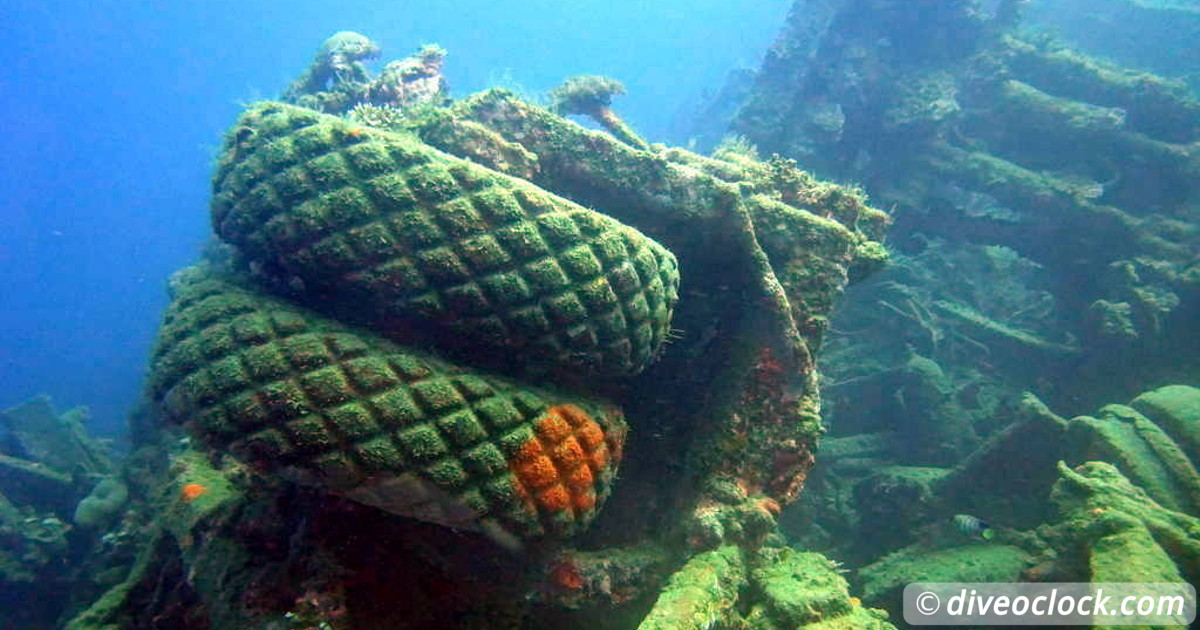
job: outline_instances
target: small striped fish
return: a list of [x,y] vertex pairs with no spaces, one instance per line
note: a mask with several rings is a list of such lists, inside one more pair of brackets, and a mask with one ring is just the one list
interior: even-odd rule
[[962,533],[968,536],[985,540],[993,539],[995,532],[988,523],[974,516],[966,514],[955,514],[952,519],[954,526]]

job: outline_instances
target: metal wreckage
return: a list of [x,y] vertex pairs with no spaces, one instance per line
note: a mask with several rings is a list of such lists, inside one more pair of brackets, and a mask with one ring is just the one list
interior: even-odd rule
[[[251,104],[227,132],[213,181],[212,220],[218,240],[198,264],[178,273],[151,365],[146,412],[134,416],[135,462],[149,483],[123,527],[139,532],[140,550],[127,575],[109,580],[68,628],[678,628],[889,628],[888,615],[851,596],[840,566],[818,553],[792,548],[777,519],[805,488],[822,430],[816,358],[842,290],[885,266],[889,215],[869,205],[861,190],[820,180],[786,157],[759,158],[753,146],[802,158],[821,172],[847,175],[927,213],[903,215],[938,234],[970,223],[1019,250],[1033,236],[1065,244],[1040,263],[1064,269],[1096,257],[1135,269],[1117,288],[1088,284],[1079,325],[1095,337],[1136,327],[1144,340],[1173,326],[1145,284],[1169,284],[1177,313],[1195,308],[1194,262],[1187,262],[1189,232],[1172,220],[1140,220],[1127,212],[1148,174],[1175,180],[1195,173],[1196,159],[1163,120],[1194,120],[1198,108],[1169,81],[1100,67],[1084,56],[1013,36],[1022,3],[1005,1],[989,16],[972,4],[834,0],[798,4],[783,35],[719,132],[744,133],[705,155],[643,141],[610,107],[623,86],[603,76],[570,78],[543,107],[501,89],[450,100],[441,72],[445,51],[432,45],[371,75],[364,64],[380,47],[357,33],[335,33],[279,101]],[[932,554],[913,547],[883,559],[860,584],[872,604],[893,607],[894,588],[930,557],[944,569],[963,558],[1061,577],[1081,563],[1122,578],[1114,552],[1194,575],[1196,520],[1162,506],[1187,475],[1147,502],[1132,483],[1152,486],[1153,469],[1122,466],[1115,409],[1105,408],[1080,454],[1117,464],[1054,465],[1069,449],[1047,448],[1025,494],[1030,527],[1050,519],[1050,487],[1061,519],[1040,536],[1001,531],[997,545]],[[1030,397],[1010,429],[971,442],[954,426],[926,428],[940,465],[962,463],[931,487],[946,497],[1010,503],[1013,489],[987,473],[1036,438],[1060,445],[1070,424]],[[935,316],[1017,356],[1076,356],[1089,348],[1026,334],[948,299]],[[1043,165],[1057,144],[1113,148],[1133,161],[1093,151],[1088,172],[1058,173]],[[1126,237],[1127,250],[1106,251],[1096,238],[1064,239],[1062,214]],[[1169,417],[1135,404],[1182,445],[1160,467],[1177,474],[1194,454]],[[1112,106],[1095,106],[1044,90],[1044,78],[1073,90],[1107,93]],[[831,462],[875,462],[857,440],[833,441]],[[890,303],[910,321],[933,321],[911,290]],[[911,20],[947,27],[914,43],[902,39]],[[576,125],[566,115],[590,116],[602,130]],[[1003,216],[1009,207],[1030,209],[1015,223]],[[1143,171],[1113,173],[1124,164],[1150,164]],[[1023,132],[1041,134],[1038,145],[1019,142]],[[951,206],[979,211],[951,217]]]
[[621,84],[601,77],[577,77],[555,92],[555,109],[593,114],[613,134],[588,129],[505,91],[491,90],[451,103],[440,73],[444,50],[429,46],[371,76],[361,63],[379,48],[359,34],[333,35],[281,101],[251,104],[227,133],[213,181],[212,220],[220,245],[171,280],[172,299],[153,354],[143,448],[163,452],[163,489],[147,512],[146,545],[129,575],[71,622],[70,628],[163,627],[189,628],[704,627],[745,615],[764,628],[838,619],[858,627],[885,622],[851,598],[832,561],[787,548],[775,530],[777,515],[801,492],[821,429],[814,357],[832,305],[847,283],[883,265],[886,214],[867,205],[861,192],[816,180],[787,160],[760,161],[739,153],[716,159],[641,141],[608,106]]

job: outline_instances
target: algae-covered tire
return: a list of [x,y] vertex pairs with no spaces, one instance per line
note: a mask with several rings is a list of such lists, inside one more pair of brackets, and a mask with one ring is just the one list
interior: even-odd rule
[[276,103],[265,103],[248,108],[228,135],[215,177],[212,215],[215,232],[256,262],[301,280],[307,292],[355,307],[371,325],[386,334],[398,319],[416,319],[446,332],[457,345],[495,350],[519,364],[541,364],[601,375],[631,375],[649,365],[668,331],[679,283],[677,263],[671,252],[631,227],[525,182],[440,152],[412,136],[366,128],[340,118]]
[[167,420],[183,423],[211,449],[227,452],[265,472],[283,474],[394,512],[454,526],[508,532],[520,538],[575,533],[589,522],[608,493],[622,449],[626,426],[619,410],[611,405],[521,385],[500,377],[464,369],[399,346],[370,333],[357,331],[298,307],[193,270],[177,285],[153,354],[150,390]]

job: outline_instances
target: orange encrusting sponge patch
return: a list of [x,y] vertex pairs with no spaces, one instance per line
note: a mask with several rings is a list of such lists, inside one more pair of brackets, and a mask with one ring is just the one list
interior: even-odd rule
[[180,493],[182,500],[186,503],[190,503],[202,495],[207,491],[206,487],[200,484],[194,483],[190,483],[182,486]]
[[577,518],[594,507],[597,500],[596,482],[609,463],[609,448],[603,428],[578,406],[566,404],[549,408],[535,423],[535,436],[527,441],[509,464],[516,480],[518,494],[526,499],[537,511],[555,513],[570,509]]

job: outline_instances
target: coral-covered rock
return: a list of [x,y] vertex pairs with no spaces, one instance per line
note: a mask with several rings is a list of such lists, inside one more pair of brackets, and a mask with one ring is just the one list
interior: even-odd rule
[[1011,545],[982,542],[934,550],[921,545],[912,545],[857,570],[857,577],[862,586],[863,600],[869,604],[897,612],[901,611],[901,598],[904,586],[914,582],[1017,582],[1023,569],[1032,564],[1030,555],[1018,547]]
[[1183,385],[1170,385],[1138,395],[1129,405],[1151,420],[1174,440],[1194,464],[1200,463],[1200,388]]
[[[687,452],[688,467],[707,479],[739,479],[748,497],[761,493],[782,505],[797,498],[813,461],[811,450],[820,432],[814,356],[828,324],[827,314],[848,283],[865,277],[887,259],[881,241],[889,215],[869,205],[861,191],[819,180],[786,159],[759,160],[730,150],[719,160],[680,149],[637,149],[604,133],[586,129],[499,89],[472,96],[416,129],[422,139],[443,150],[489,164],[587,206],[599,208],[661,241],[681,260],[682,284],[692,298],[681,302],[673,320],[682,337],[670,345],[655,373],[682,388],[708,392],[704,397],[664,395],[663,381],[648,380],[638,397],[638,417],[678,418],[693,425],[679,432],[678,452]],[[708,549],[725,534],[740,534],[714,497],[700,498],[686,529]],[[530,161],[508,159],[523,152],[537,156],[532,172],[524,171]]]
[[363,62],[378,56],[381,50],[379,45],[360,33],[349,31],[339,31],[326,39],[303,74],[291,83],[282,97],[285,101],[322,111],[336,112],[344,110],[358,100],[359,95],[367,90],[369,73]]
[[388,63],[371,83],[367,90],[370,101],[378,105],[396,108],[405,108],[423,105],[437,104],[446,99],[448,90],[442,72],[442,66],[446,51],[437,45],[426,45],[410,58]]
[[117,516],[128,500],[128,488],[121,480],[115,477],[105,477],[99,481],[89,494],[77,504],[73,516],[73,521],[77,527],[94,528],[109,523]]
[[701,630],[731,622],[737,618],[734,608],[741,590],[747,585],[746,560],[741,550],[733,546],[724,546],[695,556],[676,572],[663,588],[654,607],[638,626],[639,630]]
[[797,628],[806,630],[835,629],[887,630],[893,628],[883,610],[863,608],[860,601],[849,595],[849,585],[839,573],[839,566],[821,554],[784,549],[764,549],[756,559],[757,564],[750,572],[750,579],[757,596],[747,616],[748,627],[757,630],[780,630]]
[[1074,469],[1059,464],[1060,479],[1050,497],[1063,516],[1060,526],[1070,533],[1077,549],[1085,550],[1089,575],[1083,578],[1096,582],[1194,582],[1200,575],[1200,518],[1162,507],[1140,488],[1134,485],[1114,466],[1105,462],[1088,462]]
[[1200,511],[1200,477],[1195,466],[1179,443],[1155,423],[1131,407],[1123,405],[1106,405],[1093,416],[1078,416],[1067,424],[1067,437],[1073,462],[1104,461],[1116,466],[1122,473],[1160,504],[1169,509],[1190,512]]
[[291,283],[312,300],[331,305],[353,304],[354,315],[385,333],[432,329],[445,345],[517,364],[538,363],[592,374],[623,375],[638,373],[653,359],[668,330],[680,280],[674,255],[636,230],[526,183],[440,152],[409,136],[362,127],[342,119],[276,103],[263,103],[246,111],[228,136],[214,182],[213,226],[220,237],[238,247],[249,259]]
[[185,424],[210,447],[233,454],[263,471],[294,474],[302,480],[391,511],[440,523],[521,537],[576,533],[592,519],[608,491],[621,455],[625,429],[621,413],[610,405],[521,385],[500,377],[469,371],[320,317],[302,308],[196,273],[178,283],[154,353],[151,392],[169,419]]
[[112,470],[112,464],[104,447],[87,433],[85,425],[88,415],[87,407],[76,407],[60,414],[56,412],[50,397],[38,396],[0,412],[0,453],[43,465],[47,469],[64,473],[80,472],[94,474],[106,474]]
[[[226,254],[208,261],[220,271],[181,274],[155,353],[148,390],[158,418],[185,424],[193,434],[153,510],[153,548],[87,621],[195,628],[362,627],[633,627],[662,592],[645,622],[649,628],[707,627],[721,619],[759,629],[886,627],[847,593],[835,566],[818,556],[760,549],[779,540],[772,532],[781,509],[802,492],[821,430],[815,359],[831,307],[844,288],[883,265],[886,213],[869,206],[861,191],[817,180],[786,159],[708,158],[683,150],[617,140],[497,90],[439,108],[440,68],[415,69],[400,63],[384,74],[412,78],[421,108],[360,108],[343,119],[282,104],[253,105],[228,133],[214,183],[213,222]],[[303,103],[343,114],[375,84],[355,56],[346,56],[344,73],[301,84]],[[680,275],[674,256],[688,260],[688,317],[669,330]],[[621,411],[590,396],[603,391],[643,420],[627,446]],[[624,490],[585,533],[612,483],[621,460]],[[469,370],[427,353],[432,346],[447,357],[469,355]],[[569,383],[573,395],[541,386],[551,380]],[[522,544],[523,554],[506,554],[496,543]],[[570,550],[551,537],[578,534]],[[502,368],[507,378],[484,373],[480,364]]]

